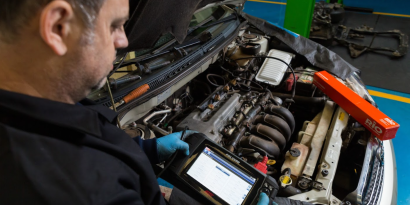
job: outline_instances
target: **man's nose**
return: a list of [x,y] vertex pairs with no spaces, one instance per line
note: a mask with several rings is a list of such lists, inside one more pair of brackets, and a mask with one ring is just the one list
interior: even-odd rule
[[119,34],[119,35],[115,40],[114,45],[116,49],[126,48],[128,45],[128,40],[126,35],[125,32],[121,32],[121,34]]

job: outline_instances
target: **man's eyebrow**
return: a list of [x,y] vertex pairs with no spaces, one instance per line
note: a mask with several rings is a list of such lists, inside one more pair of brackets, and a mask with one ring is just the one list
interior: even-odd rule
[[129,20],[129,19],[128,15],[127,17],[122,17],[114,19],[113,23],[115,24],[116,23],[121,23],[125,22]]

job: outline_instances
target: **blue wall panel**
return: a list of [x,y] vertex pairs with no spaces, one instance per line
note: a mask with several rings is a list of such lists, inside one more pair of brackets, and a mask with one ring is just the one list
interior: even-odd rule
[[395,1],[387,0],[343,0],[343,4],[347,6],[366,8],[370,8],[374,10],[374,12],[391,13],[395,14],[399,14],[410,15],[410,1],[408,0],[393,0]]
[[278,25],[283,26],[284,22],[285,12],[286,9],[286,5],[277,4],[260,2],[248,1],[247,1],[245,5],[244,13],[245,12],[251,15],[261,18],[270,22]]
[[[283,26],[284,17],[286,8],[286,5],[277,4],[277,2],[282,3],[286,3],[286,0],[277,0],[273,1],[267,0],[248,0],[245,6],[245,12],[258,17],[265,19],[269,21],[277,24]],[[388,13],[395,14],[410,15],[410,0],[396,0],[392,1],[386,0],[343,0],[343,4],[347,6],[365,8],[369,8],[374,10],[374,12]],[[322,0],[316,0],[317,3]]]
[[[398,188],[398,195],[397,204],[402,205],[410,205],[410,190],[408,185],[410,184],[410,177],[407,170],[410,170],[410,162],[408,153],[409,151],[410,138],[408,137],[410,130],[410,126],[408,126],[410,123],[410,104],[406,103],[383,98],[373,96],[374,100],[378,105],[380,110],[400,124],[400,127],[397,133],[395,138],[392,140],[395,153],[397,170]],[[399,96],[407,98],[410,98],[410,94],[406,94],[388,90],[374,87],[370,86],[367,86],[368,89],[376,91]]]
[[[244,13],[245,12],[249,14],[266,20],[274,24],[276,24],[282,27],[283,27],[286,8],[286,5],[280,4],[277,3],[286,3],[286,0],[280,0],[272,1],[264,0],[260,1],[256,0],[254,1],[250,1],[248,0],[245,5]],[[320,0],[316,0],[316,2],[322,1]]]

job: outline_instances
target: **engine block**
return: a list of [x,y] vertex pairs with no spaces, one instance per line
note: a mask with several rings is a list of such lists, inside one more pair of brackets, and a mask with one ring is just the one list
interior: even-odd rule
[[240,94],[234,93],[231,97],[227,94],[221,97],[221,105],[212,109],[208,107],[206,110],[202,111],[198,109],[193,112],[180,123],[176,128],[176,130],[183,130],[186,125],[189,129],[197,131],[204,134],[209,138],[218,144],[222,139],[222,135],[220,131],[227,125],[232,117],[242,105],[241,96]]

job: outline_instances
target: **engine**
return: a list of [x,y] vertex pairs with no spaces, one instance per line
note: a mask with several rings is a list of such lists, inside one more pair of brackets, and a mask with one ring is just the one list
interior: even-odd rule
[[[293,55],[277,50],[268,51],[270,39],[260,34],[253,33],[249,30],[243,32],[235,41],[225,49],[219,64],[219,69],[212,66],[210,72],[203,75],[209,85],[215,88],[190,114],[175,126],[176,130],[183,130],[185,127],[203,133],[235,154],[242,157],[250,163],[256,163],[264,159],[262,158],[279,159],[295,129],[295,119],[291,112],[286,108],[282,106],[282,99],[273,95],[268,88],[279,84],[285,74]],[[271,59],[258,57],[264,55],[286,61],[284,63]]]
[[[339,115],[342,111],[336,109],[336,105],[328,100],[312,83],[315,70],[313,66],[301,59],[285,46],[254,28],[249,27],[243,29],[234,41],[219,53],[216,61],[209,65],[206,70],[188,81],[171,95],[167,97],[158,96],[155,100],[160,104],[139,120],[132,123],[125,129],[132,137],[139,136],[145,139],[163,136],[186,128],[200,132],[255,167],[277,179],[282,186],[279,196],[289,197],[303,193],[309,194],[312,189],[321,190],[332,187],[332,184],[324,184],[313,180],[319,172],[324,176],[335,176],[336,168],[324,163],[320,158],[323,147],[328,146],[323,143],[328,129],[344,131],[348,125],[347,118],[340,122],[331,125],[333,115]],[[346,144],[344,148],[348,147],[352,137],[345,138]],[[316,167],[322,163],[321,173]],[[335,152],[330,149],[323,149],[328,152]],[[315,133],[316,129],[325,131]],[[329,163],[338,163],[333,161]]]
[[260,94],[251,92],[241,95],[237,93],[230,93],[228,86],[220,88],[207,99],[197,110],[193,112],[176,127],[177,130],[181,130],[186,126],[193,130],[203,133],[214,141],[219,143],[229,150],[239,155],[243,156],[249,152],[255,151],[262,156],[278,158],[281,152],[290,138],[295,126],[295,121],[293,116],[288,109],[281,106],[272,96],[269,92],[265,94]]

